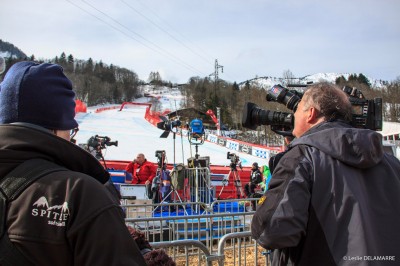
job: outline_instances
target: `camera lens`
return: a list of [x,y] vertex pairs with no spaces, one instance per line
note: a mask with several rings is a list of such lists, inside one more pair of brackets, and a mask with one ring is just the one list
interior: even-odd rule
[[284,127],[292,128],[294,124],[293,121],[293,114],[291,113],[280,112],[261,109],[256,104],[248,102],[245,105],[242,117],[242,123],[243,127],[255,130],[259,125],[278,125]]
[[274,85],[268,92],[266,97],[267,101],[275,101],[279,103],[283,104],[289,109],[295,112],[298,104],[301,99],[301,96],[295,91],[290,91],[282,86],[280,85]]

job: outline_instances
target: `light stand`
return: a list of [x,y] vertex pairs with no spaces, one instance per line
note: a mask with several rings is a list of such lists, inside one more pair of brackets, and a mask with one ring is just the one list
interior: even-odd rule
[[[190,129],[188,135],[188,139],[190,144],[195,146],[196,153],[191,166],[194,168],[194,183],[193,185],[194,189],[194,193],[190,193],[194,198],[195,202],[201,202],[203,198],[204,203],[209,204],[211,200],[212,196],[210,182],[210,174],[207,163],[204,165],[205,171],[201,167],[201,160],[198,153],[198,146],[204,144],[204,129],[202,123],[202,121],[198,119],[193,119],[190,124]],[[194,211],[199,212],[199,207],[197,204]]]

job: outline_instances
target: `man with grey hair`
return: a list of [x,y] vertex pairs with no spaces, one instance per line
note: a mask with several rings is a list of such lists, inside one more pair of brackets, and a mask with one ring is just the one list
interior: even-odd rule
[[400,178],[400,163],[394,156],[384,153],[382,143],[382,136],[375,131],[350,127],[349,122],[351,118],[351,105],[347,95],[335,85],[324,83],[311,86],[304,94],[294,114],[295,119],[293,133],[296,139],[289,144],[287,152],[282,156],[273,173],[268,190],[259,201],[259,206],[253,218],[251,228],[253,236],[262,247],[273,250],[273,265],[354,265],[376,265],[380,263],[393,262],[400,257],[400,249],[396,246],[400,239],[398,227],[400,220]]

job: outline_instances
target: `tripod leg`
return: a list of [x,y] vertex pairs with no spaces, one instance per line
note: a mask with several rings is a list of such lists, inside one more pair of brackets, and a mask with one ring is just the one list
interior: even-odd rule
[[235,182],[237,197],[238,199],[242,197],[244,198],[245,196],[243,192],[243,189],[242,189],[240,177],[237,171],[235,171],[234,174]]
[[185,212],[187,216],[189,214],[187,213],[185,205],[184,205],[182,200],[180,196],[179,195],[179,194],[175,189],[173,185],[172,184],[172,189],[171,193],[174,192],[177,197],[178,197],[179,201],[182,205],[183,209],[184,207],[184,212]]
[[232,172],[231,170],[228,174],[227,178],[225,181],[225,177],[222,182],[223,184],[222,188],[221,189],[217,198],[219,201],[220,199],[220,197],[226,185],[227,186],[229,183],[229,179]]

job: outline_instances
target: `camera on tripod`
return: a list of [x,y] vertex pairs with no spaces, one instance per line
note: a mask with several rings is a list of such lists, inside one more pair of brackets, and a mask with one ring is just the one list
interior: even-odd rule
[[94,149],[105,149],[107,145],[108,146],[118,146],[118,141],[112,141],[110,140],[112,139],[107,136],[100,136],[96,135],[91,137],[90,138],[87,143],[88,146],[93,148]]
[[97,158],[98,160],[103,159],[102,149],[104,149],[108,146],[118,146],[118,141],[112,141],[110,140],[112,139],[107,136],[102,136],[97,135],[90,137],[86,144],[79,144],[79,146],[87,151]]
[[231,170],[236,170],[236,166],[239,165],[239,166],[242,170],[242,167],[239,156],[234,153],[230,153],[228,150],[227,155],[227,159],[229,159],[231,161],[230,166]]
[[166,165],[165,163],[165,159],[166,155],[165,150],[158,150],[155,152],[155,156],[157,159],[157,163],[159,168],[161,168],[165,170]]
[[[376,98],[372,100],[366,100],[362,92],[354,88],[344,86],[342,90],[349,95],[349,99],[352,106],[352,116],[351,125],[357,128],[362,128],[374,130],[382,130],[382,98]],[[272,130],[276,133],[285,136],[290,136],[294,126],[294,118],[293,113],[281,112],[266,110],[259,108],[256,104],[247,102],[245,105],[242,118],[242,125],[247,128],[255,130],[260,125],[270,125]],[[295,112],[300,101],[304,94],[295,90],[290,90],[278,84],[273,86],[267,93],[266,100],[277,102],[283,104],[289,109]]]

